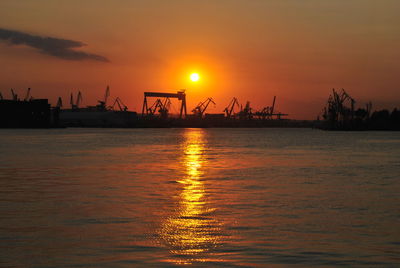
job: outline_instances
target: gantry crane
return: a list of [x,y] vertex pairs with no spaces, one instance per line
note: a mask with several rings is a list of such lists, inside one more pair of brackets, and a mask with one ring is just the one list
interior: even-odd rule
[[229,118],[232,116],[232,112],[233,112],[236,105],[239,109],[240,107],[239,103],[236,97],[234,97],[229,104],[224,110],[225,114],[226,112],[226,117]]
[[208,98],[204,101],[199,103],[192,111],[194,115],[199,117],[202,118],[204,113],[208,107],[210,103],[214,103],[212,104],[216,105],[212,98]]
[[[186,118],[187,111],[186,110],[186,97],[185,90],[181,90],[176,93],[152,92],[144,92],[144,100],[142,108],[142,116],[147,115],[153,111],[154,106],[156,103],[153,104],[151,109],[151,107],[148,107],[147,98],[152,97],[164,98],[168,98],[168,102],[170,98],[175,98],[181,101],[180,112],[179,118],[182,118],[183,114]],[[161,105],[159,102],[158,106],[163,106],[163,105],[160,99]],[[155,110],[153,113],[154,114]]]
[[161,99],[157,99],[148,109],[147,107],[147,114],[152,115],[154,115],[157,111],[163,119],[168,117],[169,107],[171,103],[170,99],[167,97],[166,97],[163,102]]

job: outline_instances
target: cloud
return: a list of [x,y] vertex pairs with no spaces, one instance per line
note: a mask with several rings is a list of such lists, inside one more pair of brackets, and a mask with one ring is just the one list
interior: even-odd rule
[[80,52],[73,49],[78,48],[85,46],[85,44],[79,41],[69,40],[50,37],[45,37],[39,36],[17,31],[4,29],[0,28],[0,41],[2,40],[6,41],[9,45],[24,45],[38,49],[40,52],[56,57],[67,60],[74,60],[78,61],[83,60],[92,60],[104,62],[110,62],[107,58],[102,56],[81,51]]

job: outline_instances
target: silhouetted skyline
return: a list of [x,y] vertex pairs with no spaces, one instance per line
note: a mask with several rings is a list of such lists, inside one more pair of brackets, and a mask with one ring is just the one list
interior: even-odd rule
[[[187,88],[189,107],[208,97],[213,97],[218,106],[210,112],[221,112],[234,96],[244,103],[249,100],[253,106],[260,108],[269,105],[276,94],[279,109],[290,114],[292,118],[314,119],[321,111],[331,88],[345,88],[362,103],[371,100],[377,108],[391,108],[399,105],[400,96],[398,75],[400,56],[398,49],[400,42],[400,19],[397,14],[400,7],[400,2],[392,0],[377,1],[367,0],[337,1],[247,1],[243,0],[197,1],[131,1],[121,0],[112,2],[101,0],[95,2],[38,0],[34,1],[20,1],[2,0],[0,5],[0,48],[2,67],[0,78],[0,90],[6,97],[10,88],[22,91],[31,86],[34,97],[49,97],[54,106],[59,95],[65,99],[73,92],[81,90],[84,96],[84,105],[94,104],[103,95],[105,86],[109,84],[113,95],[121,97],[131,110],[140,111],[143,92],[149,90],[165,90]],[[193,71],[201,74],[201,81],[193,84],[188,77]],[[15,37],[5,37],[5,32]]]

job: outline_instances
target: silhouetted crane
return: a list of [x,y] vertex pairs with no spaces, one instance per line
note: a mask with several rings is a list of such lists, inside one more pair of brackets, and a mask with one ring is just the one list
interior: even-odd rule
[[251,119],[253,115],[252,114],[252,108],[250,107],[250,103],[251,102],[247,101],[245,107],[246,108],[242,108],[241,106],[241,111],[239,113],[239,117],[243,119]]
[[15,102],[16,101],[18,100],[18,96],[11,87],[12,98]]
[[[176,92],[178,93],[155,92],[144,92],[144,99],[142,109],[142,116],[149,115],[149,112],[150,113],[156,104],[157,103],[153,103],[152,107],[153,107],[151,110],[148,106],[148,98],[154,98],[152,97],[161,98],[175,98],[181,101],[180,111],[179,118],[182,118],[183,114],[186,118],[187,111],[186,113],[186,97],[185,90],[180,90]],[[158,104],[158,106],[163,106],[160,104]]]
[[240,107],[239,103],[236,97],[235,96],[224,110],[225,114],[226,112],[226,117],[229,118],[232,116],[232,112],[233,112],[236,105],[239,109]]
[[[353,121],[354,115],[354,109],[355,101],[344,89],[339,93],[334,89],[332,89],[332,93],[328,99],[327,105],[324,109],[324,113],[323,115],[324,119],[330,121],[333,126],[336,126],[337,124],[342,125],[349,120],[349,116],[352,122]],[[349,109],[346,105],[346,101],[350,102],[351,107]]]
[[167,98],[169,97],[165,98],[164,102],[160,102],[158,111],[160,114],[162,118],[166,118],[168,117],[169,109],[171,102],[169,98]]
[[101,110],[106,110],[107,101],[110,94],[110,91],[109,86],[107,86],[105,92],[103,100],[98,100],[98,103],[100,103],[96,106]]
[[[272,119],[272,116],[275,115],[274,113],[275,107],[276,96],[274,96],[272,104],[272,106],[269,106],[265,107],[260,111],[255,113],[255,115],[259,117],[259,118],[264,120],[267,119]],[[278,116],[280,116],[280,114],[276,114]]]
[[119,97],[117,97],[114,102],[112,106],[111,107],[112,110],[115,110],[115,105],[117,104],[120,111],[127,111],[128,109],[128,108],[122,101]]
[[201,102],[192,110],[193,114],[201,118],[211,102],[212,103],[215,105],[215,103],[212,98],[207,98],[205,101]]
[[163,105],[162,104],[162,103],[160,99],[156,99],[156,100],[151,106],[147,108],[147,112],[146,113],[150,115],[154,115],[157,110],[158,107]]
[[79,106],[82,100],[82,95],[80,91],[79,90],[76,101],[74,104],[73,98],[73,94],[71,92],[70,102],[72,110],[73,109],[79,109]]
[[28,101],[30,97],[30,94],[31,88],[28,88],[27,91],[26,95],[24,99],[24,101]]
[[63,106],[62,102],[62,98],[60,97],[59,96],[56,106],[57,108],[61,108]]

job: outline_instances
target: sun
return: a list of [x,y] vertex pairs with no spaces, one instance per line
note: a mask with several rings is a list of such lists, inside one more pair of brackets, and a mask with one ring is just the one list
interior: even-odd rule
[[190,76],[190,80],[194,82],[195,82],[199,81],[200,77],[198,73],[192,73]]

